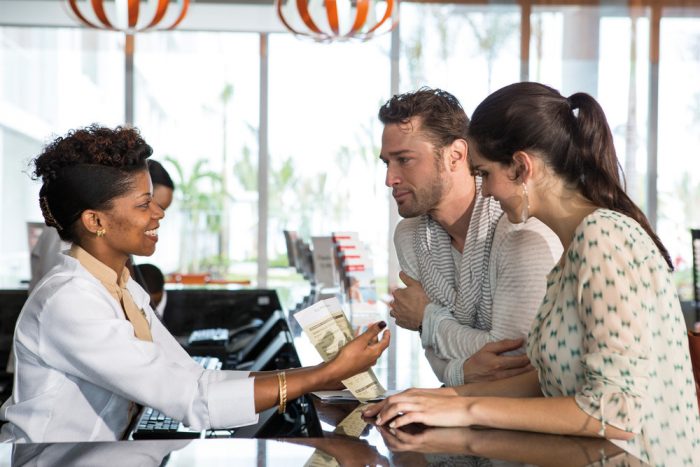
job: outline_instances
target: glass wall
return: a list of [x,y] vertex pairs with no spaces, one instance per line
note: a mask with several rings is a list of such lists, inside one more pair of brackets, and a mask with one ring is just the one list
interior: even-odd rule
[[641,8],[582,6],[552,7],[534,7],[531,17],[530,58],[529,65],[530,79],[550,85],[567,95],[582,91],[590,94],[597,98],[605,111],[613,134],[617,153],[625,173],[628,193],[637,204],[644,207],[646,200],[646,170],[647,160],[646,131],[648,123],[649,71],[649,10]]
[[[405,3],[401,5],[399,80],[400,92],[407,92],[425,86],[444,89],[456,96],[469,116],[484,97],[503,86],[519,80],[520,67],[519,52],[519,39],[520,19],[519,8],[513,5],[476,6]],[[409,354],[420,366],[422,374],[433,375],[424,356],[422,346],[418,339],[399,341],[398,355]],[[398,373],[398,387],[420,385],[419,380],[408,381],[405,374]]]
[[659,73],[658,188],[658,233],[666,245],[675,263],[678,289],[681,298],[692,299],[692,257],[690,228],[700,228],[700,79],[700,11],[664,10],[666,16],[661,21],[661,41]]
[[77,29],[0,27],[0,207],[2,215],[2,228],[0,232],[0,287],[17,287],[21,280],[29,279],[29,223],[43,221],[37,202],[40,183],[32,180],[30,162],[52,136],[63,134],[69,129],[95,122],[113,126],[123,121],[124,82],[123,39],[119,34],[99,33]]
[[259,102],[259,34],[188,32],[162,32],[137,35],[134,54],[135,110],[134,122],[154,149],[153,158],[161,162],[172,177],[176,186],[174,202],[161,223],[158,249],[150,259],[141,258],[138,262],[153,262],[165,272],[199,273],[208,271],[214,279],[247,279],[256,277],[257,240],[257,177]]
[[384,181],[384,169],[378,158],[381,130],[377,115],[378,107],[390,97],[389,72],[390,36],[386,35],[365,43],[319,44],[300,40],[288,34],[274,34],[270,36],[269,74],[270,78],[269,135],[270,159],[269,182],[269,230],[268,255],[272,265],[286,264],[286,247],[282,233],[284,229],[295,231],[308,241],[310,236],[326,236],[335,231],[357,231],[362,241],[370,245],[378,275],[386,275],[388,226],[388,197]]
[[424,86],[441,88],[455,95],[469,114],[485,96],[503,86],[519,80],[520,66],[519,49],[520,9],[515,5],[471,6],[406,3],[401,6],[400,40],[400,91],[404,92]]
[[[557,87],[567,94],[585,90],[599,99],[609,119],[632,198],[647,210],[647,196],[656,193],[658,232],[676,260],[681,297],[689,298],[690,256],[689,227],[700,227],[700,178],[694,153],[700,138],[700,10],[665,8],[661,10],[659,64],[650,60],[657,28],[649,7],[565,5],[533,5],[530,14],[522,15],[523,3],[470,5],[403,3],[396,51],[388,34],[364,43],[318,44],[281,34],[179,31],[137,35],[134,62],[134,121],[177,183],[176,200],[163,222],[158,252],[150,260],[167,271],[207,271],[221,278],[255,280],[258,274],[290,275],[271,268],[286,265],[283,229],[295,230],[306,238],[339,230],[356,230],[373,251],[377,276],[386,276],[389,262],[389,198],[384,183],[384,169],[378,162],[381,126],[376,119],[377,109],[392,93],[392,72],[398,77],[395,93],[423,86],[441,87],[457,95],[469,114],[489,92],[525,77]],[[0,27],[0,202],[4,222],[0,235],[0,286],[16,286],[30,274],[27,223],[42,220],[36,202],[39,185],[29,177],[27,163],[51,136],[95,121],[112,126],[125,121],[124,36],[75,28]],[[258,171],[260,134],[267,135],[268,158],[266,203],[267,243],[260,245]],[[261,62],[261,37],[268,37],[267,62]],[[262,271],[258,271],[258,258],[266,256]],[[223,16],[234,6],[221,4]],[[267,113],[260,111],[260,102],[268,102]]]

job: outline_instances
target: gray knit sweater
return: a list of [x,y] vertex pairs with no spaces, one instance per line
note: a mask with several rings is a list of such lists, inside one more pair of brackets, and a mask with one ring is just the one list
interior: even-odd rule
[[[562,247],[557,236],[537,219],[532,218],[523,224],[511,224],[504,214],[496,227],[489,260],[489,267],[483,278],[489,280],[492,302],[491,308],[478,311],[490,315],[491,330],[479,330],[460,323],[458,311],[453,315],[446,307],[433,303],[427,304],[422,325],[422,343],[428,360],[437,377],[448,386],[464,384],[463,363],[487,343],[509,338],[526,337],[528,333],[534,316],[544,296],[546,286],[545,277],[562,254]],[[414,249],[414,236],[421,218],[409,218],[401,221],[397,226],[394,237],[399,263],[403,271],[416,280],[421,281],[421,273]],[[454,249],[455,271],[460,271],[460,262],[470,260]]]

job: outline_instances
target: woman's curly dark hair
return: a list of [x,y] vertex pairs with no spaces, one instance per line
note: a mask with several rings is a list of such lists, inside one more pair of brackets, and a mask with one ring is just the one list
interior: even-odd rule
[[152,149],[143,139],[137,129],[119,126],[113,129],[94,124],[85,128],[72,130],[65,136],[57,138],[46,146],[43,151],[34,161],[34,177],[41,179],[43,183],[40,193],[40,205],[47,225],[56,227],[63,240],[74,242],[78,240],[75,223],[85,209],[105,210],[111,207],[112,200],[126,193],[132,186],[134,172],[147,170],[146,160],[152,153]]

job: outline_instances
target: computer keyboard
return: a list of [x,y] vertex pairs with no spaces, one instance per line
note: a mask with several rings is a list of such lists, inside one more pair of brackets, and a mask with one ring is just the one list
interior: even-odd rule
[[167,416],[155,409],[148,407],[143,410],[136,426],[132,434],[132,438],[136,440],[141,439],[171,439],[175,438],[180,439],[190,439],[203,438],[204,434],[202,431],[194,430],[184,426],[182,423]]
[[222,361],[218,358],[210,356],[192,356],[193,360],[197,363],[202,367],[206,369],[213,370],[220,370],[222,367]]
[[188,345],[207,345],[220,344],[224,345],[228,342],[229,336],[229,331],[225,328],[208,328],[206,329],[201,329],[193,331],[190,335],[188,341]]
[[[188,428],[179,421],[167,416],[159,411],[150,407],[144,407],[140,414],[131,435],[132,439],[190,439],[203,438],[207,436],[207,432]],[[209,356],[192,356],[193,360],[206,369],[216,370],[221,369],[222,363],[220,359]]]

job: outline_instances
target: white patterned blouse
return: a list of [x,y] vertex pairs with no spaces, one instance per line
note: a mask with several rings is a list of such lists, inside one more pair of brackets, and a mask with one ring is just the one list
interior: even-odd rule
[[600,208],[584,219],[575,232],[573,241],[560,261],[548,275],[546,295],[533,324],[528,341],[528,356],[537,369],[543,394],[548,397],[573,396],[581,409],[604,424],[637,434],[631,441],[614,441],[622,448],[652,465],[684,466],[700,460],[700,420],[689,355],[686,329],[678,298],[664,259],[651,239],[636,221],[619,213]]

